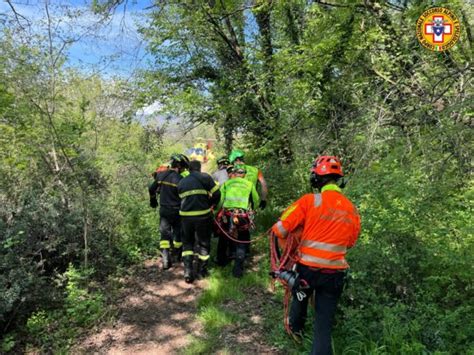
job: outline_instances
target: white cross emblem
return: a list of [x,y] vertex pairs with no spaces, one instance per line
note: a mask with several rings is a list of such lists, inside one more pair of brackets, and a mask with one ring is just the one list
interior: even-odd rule
[[425,24],[425,28],[424,31],[426,35],[432,35],[433,43],[444,43],[444,34],[452,34],[452,26],[449,24],[445,24],[444,16],[433,16],[433,22]]

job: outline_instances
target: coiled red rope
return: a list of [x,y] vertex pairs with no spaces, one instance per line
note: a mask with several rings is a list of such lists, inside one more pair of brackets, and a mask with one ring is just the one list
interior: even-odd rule
[[[298,259],[298,247],[300,242],[301,230],[297,230],[294,232],[290,233],[286,239],[286,245],[281,256],[278,247],[278,237],[270,231],[270,259],[272,272],[278,272],[284,270],[292,270]],[[289,323],[289,306],[292,295],[291,290],[286,281],[278,278],[272,280],[272,287],[274,290],[275,284],[275,280],[278,280],[283,286],[285,290],[284,299],[284,323],[285,329],[289,335],[293,335]]]
[[[297,230],[289,234],[286,240],[286,245],[281,256],[280,254],[276,235],[273,234],[271,228],[259,237],[253,240],[245,241],[239,240],[230,235],[222,226],[214,216],[214,222],[217,226],[222,234],[230,240],[237,243],[248,244],[253,243],[268,235],[270,236],[270,254],[271,272],[278,272],[282,270],[292,270],[298,259],[298,247],[300,242],[301,230]],[[278,278],[272,280],[272,288],[275,289],[275,280],[278,280],[283,286],[285,290],[284,299],[284,324],[286,332],[290,335],[293,335],[289,323],[289,306],[292,295],[291,290],[286,281]]]

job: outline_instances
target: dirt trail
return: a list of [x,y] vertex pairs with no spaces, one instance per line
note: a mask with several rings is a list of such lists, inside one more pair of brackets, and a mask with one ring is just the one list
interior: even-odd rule
[[[184,282],[182,264],[162,272],[160,260],[154,259],[146,262],[124,281],[124,288],[117,303],[118,313],[117,319],[111,324],[91,333],[82,340],[71,352],[77,354],[174,354],[182,352],[191,342],[191,338],[206,339],[202,326],[196,318],[197,310],[197,300],[207,284],[207,280],[199,280],[190,285]],[[264,354],[282,354],[279,350],[267,344],[264,337],[268,330],[263,327],[263,307],[269,302],[274,304],[268,291],[256,290],[251,287],[243,287],[244,292],[249,296],[242,302],[229,301],[224,304],[225,308],[243,316],[247,321],[224,326],[221,330],[218,339],[214,339],[213,353]],[[256,271],[255,259],[249,266],[248,272]]]
[[166,271],[162,271],[160,262],[156,259],[145,262],[141,269],[125,280],[125,288],[118,302],[118,317],[113,324],[101,329],[98,333],[90,335],[74,348],[73,353],[126,354],[173,354],[178,352],[189,344],[191,336],[199,336],[201,332],[201,326],[195,316],[198,297],[204,286],[206,280],[196,281],[190,285],[185,283],[183,279],[183,269],[181,265]]

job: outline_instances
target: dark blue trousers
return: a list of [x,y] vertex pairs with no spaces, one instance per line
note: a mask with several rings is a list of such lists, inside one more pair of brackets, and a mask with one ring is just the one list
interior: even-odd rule
[[173,248],[174,244],[177,243],[177,247],[181,247],[181,222],[179,214],[179,209],[163,208],[163,206],[160,210],[160,229],[161,241],[169,241],[170,244],[169,248]]

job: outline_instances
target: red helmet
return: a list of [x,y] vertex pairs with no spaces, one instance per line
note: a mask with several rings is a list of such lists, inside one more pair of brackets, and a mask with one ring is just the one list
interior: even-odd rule
[[344,176],[342,169],[342,165],[338,157],[334,156],[321,156],[316,158],[313,164],[311,171],[320,176],[332,174],[335,174],[340,176]]

